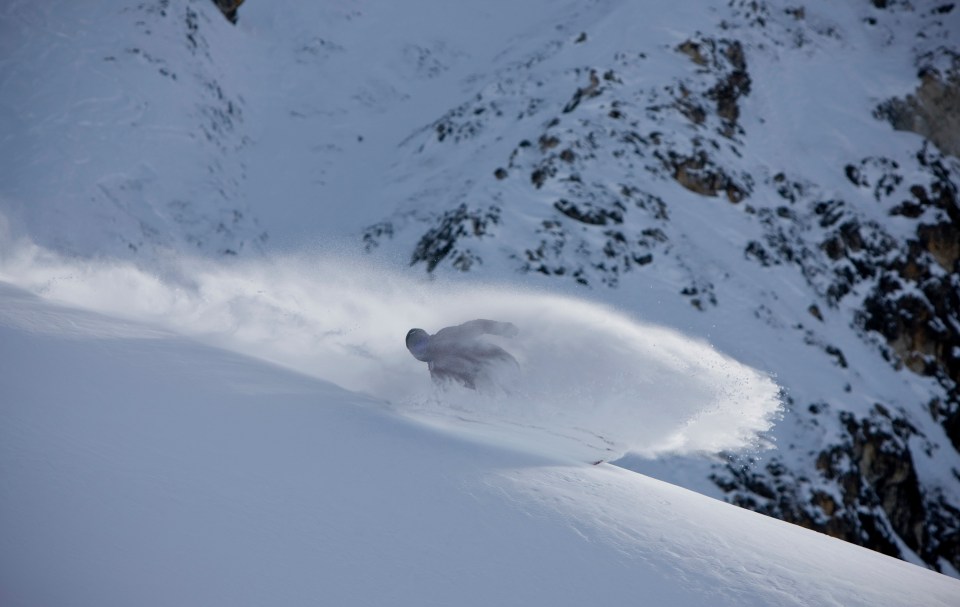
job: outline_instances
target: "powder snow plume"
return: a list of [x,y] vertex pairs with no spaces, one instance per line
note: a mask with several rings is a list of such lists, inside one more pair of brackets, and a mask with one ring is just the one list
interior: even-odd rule
[[[0,278],[49,300],[163,328],[217,346],[283,366],[384,400],[392,410],[447,431],[556,456],[611,460],[629,451],[648,456],[756,448],[761,434],[770,429],[780,411],[779,387],[766,375],[721,354],[706,343],[660,326],[645,324],[608,307],[577,298],[501,285],[442,284],[420,280],[348,256],[308,255],[229,263],[177,258],[159,271],[146,271],[126,262],[66,259],[28,242],[8,243],[0,253]],[[412,326],[432,332],[478,317],[512,322],[521,330],[517,338],[490,338],[515,355],[521,368],[504,373],[497,388],[480,394],[456,387],[438,388],[431,383],[425,365],[413,359],[405,349],[404,336]]]

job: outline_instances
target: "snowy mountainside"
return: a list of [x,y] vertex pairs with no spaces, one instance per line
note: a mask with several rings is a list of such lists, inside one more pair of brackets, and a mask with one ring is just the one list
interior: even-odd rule
[[232,256],[261,246],[265,235],[245,203],[246,149],[250,140],[244,129],[245,101],[237,81],[244,76],[228,70],[236,39],[233,29],[205,6],[167,1],[114,4],[35,3],[16,0],[1,6],[3,94],[0,128],[6,153],[0,171],[0,194],[9,220],[18,222],[39,242],[76,255],[153,256],[165,249]]
[[577,465],[476,440],[467,442],[407,421],[378,401],[273,365],[196,342],[155,325],[55,304],[6,283],[0,283],[0,359],[3,363],[0,438],[4,488],[0,493],[0,584],[5,605],[259,605],[281,601],[286,605],[403,603],[477,605],[547,603],[553,605],[649,600],[672,605],[952,605],[960,589],[957,580],[613,466]]
[[[365,231],[369,251],[388,246],[429,272],[541,274],[593,288],[592,294],[685,330],[695,325],[720,348],[770,372],[786,387],[791,411],[775,431],[779,452],[745,463],[740,457],[708,473],[729,500],[953,573],[960,567],[960,434],[960,382],[959,162],[916,135],[894,131],[882,114],[885,101],[912,93],[919,72],[957,79],[960,18],[952,6],[943,3],[815,5],[733,2],[687,13],[626,4],[613,6],[596,23],[556,35],[552,53],[497,71],[468,99],[404,142],[408,158],[398,173],[426,175],[400,197],[397,213]],[[629,35],[623,23],[643,23],[643,35]],[[676,301],[687,301],[693,311],[676,312]]]
[[[234,28],[205,0],[99,4],[7,2],[1,10],[0,135],[10,151],[0,165],[0,210],[12,226],[0,246],[23,235],[30,244],[1,248],[3,278],[49,297],[115,314],[139,314],[228,348],[312,373],[346,351],[357,360],[371,353],[352,337],[330,350],[316,347],[325,326],[308,303],[324,291],[309,265],[342,264],[342,254],[362,247],[379,261],[468,294],[478,281],[558,291],[615,306],[627,316],[704,340],[725,356],[770,374],[785,390],[787,410],[770,435],[776,450],[712,459],[689,454],[656,460],[628,454],[622,465],[954,575],[960,565],[960,444],[957,159],[950,155],[950,120],[934,94],[955,82],[959,9],[943,2],[863,2],[808,5],[778,2],[491,2],[467,5],[432,0],[404,3],[373,0],[246,2]],[[452,296],[431,312],[427,296],[411,307],[392,306],[337,308],[336,322],[391,330],[457,319]],[[224,259],[284,251],[334,246],[339,254],[290,265],[282,281],[243,281],[247,267],[195,271],[192,255]],[[335,364],[324,377],[340,384],[357,377]],[[409,362],[384,374],[390,378],[423,371]],[[127,288],[104,298],[113,279]],[[404,278],[399,293],[421,288]],[[363,370],[382,364],[368,355]],[[275,273],[268,261],[255,275]]]

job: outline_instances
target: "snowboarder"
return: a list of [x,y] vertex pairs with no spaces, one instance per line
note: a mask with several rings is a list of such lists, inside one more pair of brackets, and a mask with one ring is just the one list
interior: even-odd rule
[[478,338],[486,334],[512,338],[520,332],[513,323],[479,319],[455,326],[444,328],[432,335],[419,328],[410,329],[406,337],[406,346],[416,359],[427,363],[432,380],[439,385],[451,380],[471,389],[477,390],[477,382],[489,383],[492,368],[499,363],[510,363],[519,366],[515,358],[503,348]]

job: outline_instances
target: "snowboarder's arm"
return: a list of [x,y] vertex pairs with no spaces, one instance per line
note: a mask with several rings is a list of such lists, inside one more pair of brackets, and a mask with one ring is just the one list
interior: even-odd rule
[[484,334],[489,334],[507,337],[513,337],[519,333],[517,327],[511,323],[482,319],[477,319],[453,327],[449,327],[439,330],[435,337],[443,340],[452,339],[450,340],[472,339],[480,336]]

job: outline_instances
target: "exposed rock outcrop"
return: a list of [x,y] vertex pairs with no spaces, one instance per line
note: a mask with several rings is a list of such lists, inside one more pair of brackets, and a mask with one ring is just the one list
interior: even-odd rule
[[913,94],[909,94],[904,98],[893,98],[878,106],[876,112],[877,116],[888,120],[895,129],[917,133],[934,143],[944,153],[960,157],[960,74],[952,71],[944,76],[935,70],[928,70],[922,74],[919,85]]
[[[957,524],[960,520],[956,508],[945,501],[937,491],[924,492],[919,481],[909,442],[925,440],[902,414],[892,412],[877,403],[868,417],[858,417],[842,411],[837,415],[844,433],[841,441],[818,453],[814,462],[821,479],[799,476],[776,456],[762,468],[735,459],[712,479],[728,493],[730,502],[896,557],[903,557],[901,543],[933,565],[943,561],[954,567],[960,566]],[[814,403],[804,412],[812,421],[830,414],[831,408],[824,403]]]
[[227,19],[233,23],[236,23],[238,18],[237,12],[241,4],[243,4],[244,0],[213,0],[214,2]]
[[448,258],[452,266],[461,271],[468,271],[472,265],[481,261],[479,257],[471,251],[468,245],[470,239],[482,238],[499,222],[500,210],[495,206],[490,206],[485,209],[472,209],[463,204],[440,217],[436,227],[427,232],[419,241],[412,254],[410,264],[425,263],[429,271]]

